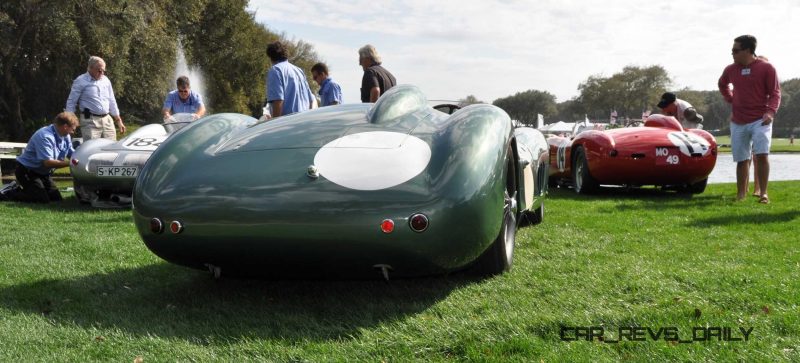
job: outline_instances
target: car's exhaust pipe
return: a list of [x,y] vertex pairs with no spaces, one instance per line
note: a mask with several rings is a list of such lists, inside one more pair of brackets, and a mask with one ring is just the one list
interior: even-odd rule
[[110,200],[115,203],[118,204],[131,204],[132,198],[129,196],[118,194],[112,194]]
[[393,269],[391,265],[385,264],[377,264],[373,265],[373,268],[378,270],[380,271],[382,276],[386,282],[389,282],[389,272]]

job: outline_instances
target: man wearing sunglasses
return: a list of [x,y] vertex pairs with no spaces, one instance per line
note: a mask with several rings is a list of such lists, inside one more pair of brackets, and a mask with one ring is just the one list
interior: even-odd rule
[[781,96],[780,84],[774,67],[764,58],[755,55],[757,40],[753,35],[742,35],[735,39],[731,51],[734,63],[726,67],[718,82],[718,88],[725,100],[732,104],[731,129],[731,145],[733,158],[737,165],[737,200],[744,200],[748,192],[749,176],[749,169],[751,154],[755,155],[755,178],[760,189],[756,191],[759,195],[759,203],[769,204],[767,189],[769,170],[768,154],[770,150],[773,120],[780,104]]
[[205,115],[206,111],[201,94],[191,91],[189,78],[185,76],[179,76],[176,81],[177,89],[168,93],[162,109],[164,121],[172,120],[172,115],[178,113],[192,113],[193,121]]
[[320,106],[328,106],[342,104],[342,93],[340,85],[330,77],[328,68],[326,64],[321,62],[315,64],[311,69],[313,79],[320,87],[319,93],[320,97]]

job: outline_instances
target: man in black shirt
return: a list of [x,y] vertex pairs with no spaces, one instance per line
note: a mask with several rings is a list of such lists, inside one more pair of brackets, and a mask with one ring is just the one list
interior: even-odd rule
[[361,100],[365,103],[370,102],[374,103],[382,95],[392,87],[396,85],[395,77],[387,70],[381,66],[381,58],[374,46],[368,44],[359,49],[359,63],[362,67],[364,72],[361,89]]

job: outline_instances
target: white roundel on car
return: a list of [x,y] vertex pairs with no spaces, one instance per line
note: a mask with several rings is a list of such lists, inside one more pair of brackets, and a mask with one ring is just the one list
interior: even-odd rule
[[670,132],[668,135],[669,140],[680,149],[681,153],[687,156],[692,156],[692,154],[697,154],[706,155],[710,150],[710,143],[705,139],[695,134],[688,132]]
[[334,183],[349,189],[362,190],[378,190],[392,187],[404,183],[422,172],[427,166],[430,160],[431,152],[429,145],[424,141],[414,136],[397,132],[376,131],[351,134],[332,141],[323,146],[315,155],[314,163],[320,175]]

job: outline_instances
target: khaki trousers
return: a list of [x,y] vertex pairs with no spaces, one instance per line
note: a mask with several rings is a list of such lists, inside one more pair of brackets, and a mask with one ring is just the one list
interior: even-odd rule
[[113,118],[109,115],[101,117],[92,115],[88,119],[81,116],[80,125],[82,137],[84,141],[91,139],[101,138],[105,138],[113,140],[116,140],[116,131]]

